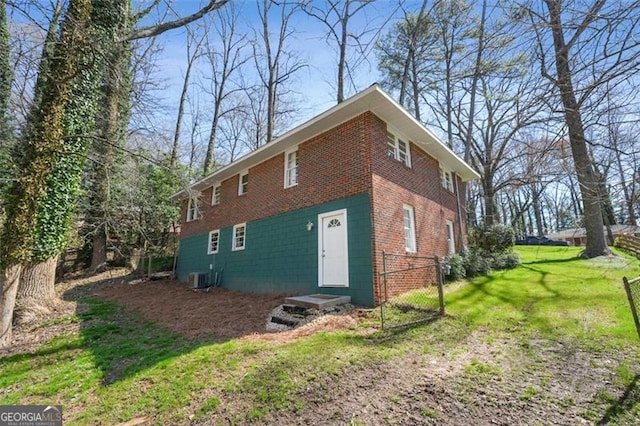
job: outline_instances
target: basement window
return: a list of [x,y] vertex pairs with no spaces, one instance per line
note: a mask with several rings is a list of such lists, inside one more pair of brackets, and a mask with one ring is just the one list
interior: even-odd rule
[[242,223],[234,226],[233,229],[233,234],[232,249],[233,251],[244,250],[246,241],[246,223]]
[[208,253],[209,254],[214,254],[218,253],[219,247],[220,232],[219,230],[209,231]]

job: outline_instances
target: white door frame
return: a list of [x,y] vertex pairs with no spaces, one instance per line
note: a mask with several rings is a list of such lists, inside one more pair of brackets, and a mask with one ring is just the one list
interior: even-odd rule
[[[347,209],[342,209],[324,213],[318,215],[318,287],[349,287],[349,271],[348,248],[348,239],[347,216]],[[324,225],[323,220],[328,217],[340,215],[342,216],[344,239],[344,246],[346,273],[346,282],[343,284],[324,284],[324,266],[323,241]]]

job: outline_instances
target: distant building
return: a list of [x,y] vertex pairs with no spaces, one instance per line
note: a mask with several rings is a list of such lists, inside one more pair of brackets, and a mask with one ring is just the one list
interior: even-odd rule
[[[578,246],[586,245],[586,232],[585,228],[573,228],[557,232],[548,234],[548,237],[555,240],[563,240],[567,241],[571,244]],[[640,236],[640,227],[628,225],[611,225],[611,231],[614,237],[624,234],[628,234],[636,236]],[[605,234],[607,232],[605,227]]]

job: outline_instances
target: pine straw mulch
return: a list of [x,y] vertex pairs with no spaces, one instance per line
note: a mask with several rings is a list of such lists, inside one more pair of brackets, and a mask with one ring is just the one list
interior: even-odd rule
[[234,338],[257,339],[284,343],[323,330],[328,331],[354,327],[361,312],[357,310],[345,315],[328,315],[320,317],[300,328],[283,332],[266,331],[266,325],[272,310],[284,302],[285,295],[269,295],[238,292],[215,287],[207,291],[194,291],[185,284],[174,280],[142,281],[136,279],[125,269],[112,269],[102,273],[93,275],[79,274],[72,276],[57,284],[56,288],[61,300],[44,310],[23,318],[14,327],[11,347],[0,349],[0,357],[10,356],[15,354],[35,352],[41,345],[60,335],[79,332],[80,322],[73,319],[74,314],[86,310],[80,299],[88,297],[109,301],[122,306],[128,311],[140,314],[145,319],[151,321],[188,339],[199,340],[226,340]]

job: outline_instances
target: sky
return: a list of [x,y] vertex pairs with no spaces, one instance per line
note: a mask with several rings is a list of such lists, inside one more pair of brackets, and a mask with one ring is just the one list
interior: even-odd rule
[[[337,56],[336,47],[328,45],[325,39],[325,28],[323,24],[303,13],[297,13],[291,23],[294,33],[289,46],[296,51],[308,66],[297,72],[291,86],[297,95],[300,104],[298,117],[293,120],[292,127],[309,119],[335,105],[335,77],[337,70]],[[165,46],[159,62],[160,75],[166,79],[167,88],[163,92],[164,102],[168,109],[176,109],[186,67],[186,30],[174,30],[161,36],[159,41]],[[356,16],[350,24],[354,31],[368,24],[381,25],[393,21],[388,18],[397,10],[397,2],[392,0],[380,0],[365,13]],[[359,67],[354,75],[355,88],[347,85],[347,96],[352,95],[378,81],[379,77],[375,56],[371,50],[368,60]],[[240,26],[250,34],[259,23],[256,7],[256,2],[251,0],[237,1],[232,0],[235,7],[239,9],[241,15]],[[175,11],[181,14],[187,14],[196,10],[201,2],[196,0],[179,0],[174,2]]]

